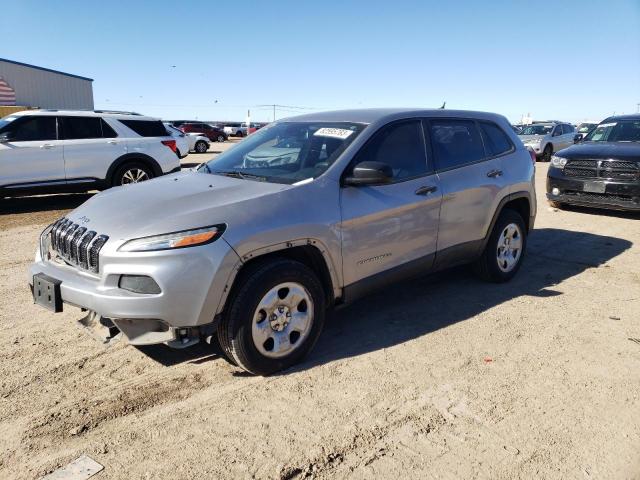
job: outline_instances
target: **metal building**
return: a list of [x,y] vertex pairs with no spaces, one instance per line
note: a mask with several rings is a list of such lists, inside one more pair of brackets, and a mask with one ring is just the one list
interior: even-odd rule
[[50,109],[85,109],[92,110],[94,106],[92,85],[93,79],[14,61],[0,58],[0,105]]

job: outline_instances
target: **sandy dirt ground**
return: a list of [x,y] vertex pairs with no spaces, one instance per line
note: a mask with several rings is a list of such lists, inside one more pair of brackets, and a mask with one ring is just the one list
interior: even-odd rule
[[[85,453],[106,467],[98,479],[239,478],[506,478],[640,478],[640,216],[583,209],[552,211],[544,199],[545,164],[538,164],[539,214],[523,267],[514,280],[506,285],[483,284],[463,268],[400,284],[331,314],[318,345],[305,363],[283,374],[265,378],[248,376],[223,360],[217,346],[203,345],[177,352],[160,345],[139,350],[122,342],[104,348],[75,323],[84,315],[70,306],[57,316],[33,304],[27,286],[27,268],[32,259],[38,235],[45,226],[85,200],[89,195],[63,195],[1,201],[0,215],[0,479],[36,479]],[[183,163],[196,164],[208,155],[190,155]]]

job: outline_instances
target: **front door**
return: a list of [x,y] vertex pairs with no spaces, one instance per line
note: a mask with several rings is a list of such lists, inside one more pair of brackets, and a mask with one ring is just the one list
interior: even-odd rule
[[62,143],[57,136],[57,124],[55,116],[38,116],[24,115],[5,127],[2,134],[7,136],[7,141],[0,143],[0,186],[18,189],[58,183],[65,184],[65,174]]
[[383,162],[393,169],[393,181],[389,184],[373,186],[347,186],[341,189],[343,272],[345,286],[383,272],[387,273],[402,267],[411,268],[412,264],[425,271],[431,266],[436,249],[441,199],[442,195],[438,179],[427,161],[422,126],[419,119],[390,124],[384,127],[373,136],[356,156],[350,167],[364,161]]

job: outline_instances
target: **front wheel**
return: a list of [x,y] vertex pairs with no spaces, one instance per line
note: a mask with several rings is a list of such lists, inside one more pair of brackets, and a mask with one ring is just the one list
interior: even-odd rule
[[550,162],[552,154],[553,154],[553,148],[551,144],[547,144],[549,145],[546,145],[543,151],[542,157],[542,161],[545,162]]
[[242,277],[242,283],[231,299],[218,328],[218,340],[224,352],[234,364],[253,374],[266,375],[283,370],[299,362],[314,346],[323,328],[325,313],[323,287],[314,272],[302,263],[286,259],[278,259],[258,264]]
[[511,209],[505,209],[500,214],[495,224],[485,249],[475,265],[476,272],[482,279],[492,282],[499,283],[508,281],[515,276],[520,267],[525,253],[527,240],[524,220],[519,213]]
[[225,141],[225,137],[223,135],[219,135],[217,138],[217,142],[221,143]]
[[206,142],[202,140],[201,140],[197,142],[195,146],[195,151],[198,153],[203,153],[207,152],[208,148],[208,146]]

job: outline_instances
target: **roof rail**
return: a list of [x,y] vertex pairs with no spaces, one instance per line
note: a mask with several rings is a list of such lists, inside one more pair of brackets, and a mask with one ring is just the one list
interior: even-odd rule
[[141,113],[129,111],[108,110],[93,110],[94,113],[98,113],[117,114],[134,115],[139,116],[143,116]]
[[532,120],[532,124],[536,124],[551,123],[567,123],[569,122],[564,122],[557,120],[534,120],[533,122]]

